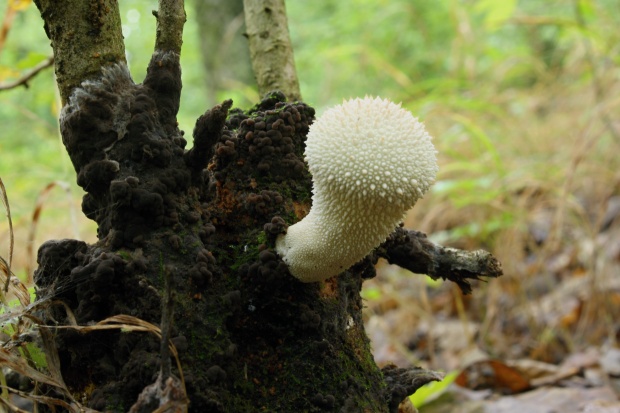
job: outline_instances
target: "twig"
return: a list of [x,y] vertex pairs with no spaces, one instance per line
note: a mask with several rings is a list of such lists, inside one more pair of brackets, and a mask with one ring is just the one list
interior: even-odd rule
[[28,88],[29,86],[28,82],[38,74],[45,69],[52,66],[54,63],[54,58],[55,57],[51,56],[46,59],[37,65],[28,73],[22,77],[11,82],[0,84],[0,91],[12,89],[21,86]]
[[440,278],[454,282],[459,286],[463,293],[467,294],[471,292],[470,280],[479,280],[483,277],[495,278],[503,274],[500,262],[488,252],[483,250],[467,251],[441,246],[430,241],[424,233],[398,228],[385,242],[374,251],[375,258],[385,258],[389,263],[397,265],[419,274],[426,274],[435,280]]
[[441,373],[416,367],[406,368],[397,368],[395,365],[391,364],[381,368],[386,386],[386,390],[390,413],[397,413],[399,410],[399,404],[409,395],[414,393],[422,386],[433,381],[440,381],[444,378]]

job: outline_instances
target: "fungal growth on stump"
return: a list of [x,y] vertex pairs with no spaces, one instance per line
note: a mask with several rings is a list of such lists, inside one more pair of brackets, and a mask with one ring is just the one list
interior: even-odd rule
[[[84,192],[82,207],[84,214],[97,223],[98,242],[91,244],[75,240],[51,240],[40,246],[36,274],[39,327],[53,331],[46,342],[66,386],[62,398],[98,411],[147,413],[162,408],[161,384],[172,382],[176,401],[190,412],[302,411],[307,412],[397,412],[400,401],[423,384],[439,378],[436,374],[418,369],[379,368],[374,361],[364,327],[360,292],[364,279],[374,276],[374,263],[381,257],[406,268],[456,282],[467,292],[468,280],[501,275],[501,267],[489,253],[444,249],[417,232],[396,228],[405,212],[430,188],[437,169],[434,149],[422,125],[398,105],[377,98],[353,99],[329,111],[316,121],[314,109],[301,101],[289,102],[281,92],[273,91],[248,111],[237,109],[229,99],[207,110],[195,123],[191,150],[176,118],[181,96],[180,51],[156,47],[143,82],[136,84],[122,61],[104,65],[96,76],[89,74],[77,87],[63,89],[67,98],[60,121],[62,138]],[[178,367],[155,334],[94,328],[88,333],[74,331],[75,325],[95,327],[121,315],[158,325],[178,354]],[[43,13],[54,46],[65,31],[54,26],[53,13]],[[330,283],[311,282],[338,274]],[[182,2],[164,2],[179,8]],[[185,15],[178,14],[181,27]]]
[[407,111],[388,100],[367,97],[349,100],[329,110],[310,127],[305,154],[313,181],[312,209],[303,220],[288,228],[286,234],[278,237],[276,248],[294,276],[304,282],[320,281],[341,273],[366,256],[395,230],[406,211],[416,203],[434,182],[437,170],[436,151],[424,126]]

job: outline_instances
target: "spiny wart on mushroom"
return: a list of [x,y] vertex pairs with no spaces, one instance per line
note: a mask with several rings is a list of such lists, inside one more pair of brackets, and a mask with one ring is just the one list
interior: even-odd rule
[[305,155],[313,180],[313,195],[311,211],[304,219],[288,228],[287,232],[276,239],[276,250],[287,264],[292,275],[304,282],[316,282],[337,275],[365,257],[371,250],[381,244],[402,220],[404,215],[424,194],[434,182],[438,168],[435,149],[423,124],[401,106],[384,99],[367,97],[349,100],[328,110],[311,125],[307,139]]

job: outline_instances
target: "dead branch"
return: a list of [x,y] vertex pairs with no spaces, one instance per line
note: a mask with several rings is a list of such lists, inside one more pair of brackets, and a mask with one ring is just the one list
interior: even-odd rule
[[383,374],[387,389],[389,409],[390,413],[398,413],[399,404],[409,395],[414,393],[422,386],[433,381],[440,381],[444,378],[441,373],[416,367],[406,368],[398,368],[393,364],[383,367],[381,370]]
[[376,258],[385,258],[389,263],[394,264],[418,274],[426,274],[433,279],[440,279],[449,280],[456,283],[465,294],[471,293],[471,280],[479,280],[483,277],[495,278],[503,274],[501,263],[488,252],[483,250],[467,251],[441,246],[430,241],[424,233],[407,229],[399,228],[380,246],[373,253]]

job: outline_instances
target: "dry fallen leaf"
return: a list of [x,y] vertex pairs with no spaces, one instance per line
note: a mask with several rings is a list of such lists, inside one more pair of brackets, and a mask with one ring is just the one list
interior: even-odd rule
[[508,394],[513,394],[521,392],[531,387],[529,380],[516,369],[511,367],[500,361],[496,360],[483,360],[475,363],[464,369],[455,381],[460,386],[475,390],[484,389],[492,389],[499,393]]

